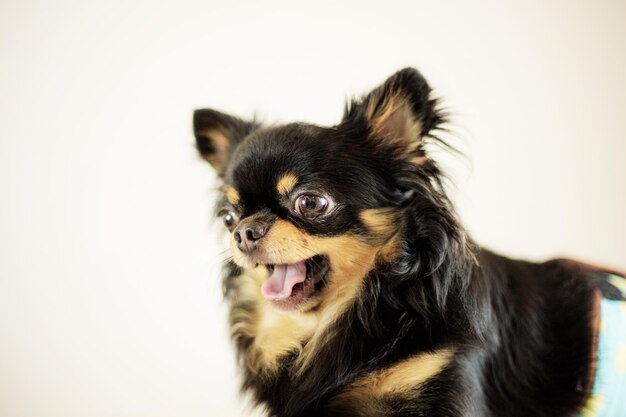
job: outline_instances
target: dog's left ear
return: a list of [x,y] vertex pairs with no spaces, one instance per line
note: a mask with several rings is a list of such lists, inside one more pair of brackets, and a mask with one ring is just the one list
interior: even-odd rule
[[259,124],[253,121],[248,122],[236,117],[211,109],[201,109],[195,111],[193,117],[193,127],[196,140],[196,146],[201,156],[209,162],[218,173],[222,177],[226,167],[234,150],[243,139],[259,127]]
[[371,135],[378,143],[395,147],[408,151],[418,149],[424,137],[444,121],[443,116],[436,110],[437,100],[431,97],[431,88],[421,74],[413,68],[405,68],[388,78],[382,85],[375,89],[362,99],[351,103],[347,106],[343,122],[364,121],[367,125]]

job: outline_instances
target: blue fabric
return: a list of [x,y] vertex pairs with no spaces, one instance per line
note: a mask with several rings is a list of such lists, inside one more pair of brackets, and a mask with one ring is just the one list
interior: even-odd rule
[[[597,371],[591,395],[580,417],[626,417],[626,301],[602,299],[599,334]],[[611,285],[621,291],[623,300],[626,293],[626,278],[612,275],[608,280]]]

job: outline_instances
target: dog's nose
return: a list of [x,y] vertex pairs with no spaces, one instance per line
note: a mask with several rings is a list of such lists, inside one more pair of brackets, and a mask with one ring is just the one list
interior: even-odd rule
[[238,248],[245,253],[250,253],[255,249],[259,241],[267,232],[268,227],[264,224],[255,222],[250,224],[243,222],[234,230],[234,238]]

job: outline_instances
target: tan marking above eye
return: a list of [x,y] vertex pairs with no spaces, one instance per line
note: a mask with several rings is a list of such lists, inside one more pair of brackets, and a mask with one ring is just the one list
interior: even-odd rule
[[279,180],[276,185],[276,189],[279,194],[285,195],[291,192],[294,188],[298,181],[298,177],[292,173],[285,173]]
[[226,189],[225,194],[226,198],[229,202],[231,204],[235,206],[235,205],[239,204],[240,200],[240,195],[238,191],[234,188],[230,186]]

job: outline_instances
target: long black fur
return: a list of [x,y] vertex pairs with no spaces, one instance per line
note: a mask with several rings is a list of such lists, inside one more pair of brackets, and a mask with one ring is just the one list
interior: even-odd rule
[[[404,69],[369,96],[348,105],[342,123],[330,129],[294,123],[260,132],[252,124],[241,125],[224,178],[241,192],[244,217],[264,208],[316,235],[337,235],[362,229],[357,212],[368,207],[395,207],[402,216],[402,247],[393,262],[381,264],[366,276],[360,296],[327,330],[330,342],[320,349],[311,365],[300,374],[293,373],[294,353],[282,358],[280,371],[272,377],[261,376],[244,367],[244,388],[274,416],[357,416],[360,410],[348,404],[329,406],[331,399],[358,378],[392,365],[415,354],[449,346],[457,348],[453,362],[440,373],[426,382],[414,396],[383,398],[393,416],[461,416],[554,417],[575,415],[585,402],[589,387],[593,344],[592,312],[595,293],[605,273],[581,268],[567,261],[557,260],[538,264],[504,258],[475,245],[461,226],[444,191],[440,170],[432,160],[420,165],[410,163],[397,147],[372,139],[365,112],[368,100],[384,100],[385,96],[399,87],[408,92],[414,114],[419,117],[425,142],[432,138],[444,120],[424,78],[414,69]],[[276,167],[287,167],[322,180],[347,206],[340,216],[323,225],[304,224],[269,197],[279,171]],[[226,294],[233,298],[241,269],[230,262],[224,269]],[[196,113],[196,129],[204,122],[238,124],[238,119],[215,113]],[[252,337],[240,337],[235,341],[239,353],[244,354],[253,342]],[[212,150],[200,137],[198,146],[201,153]],[[425,154],[421,145],[414,155]],[[238,307],[253,310],[253,304]],[[248,134],[257,139],[242,140]]]

